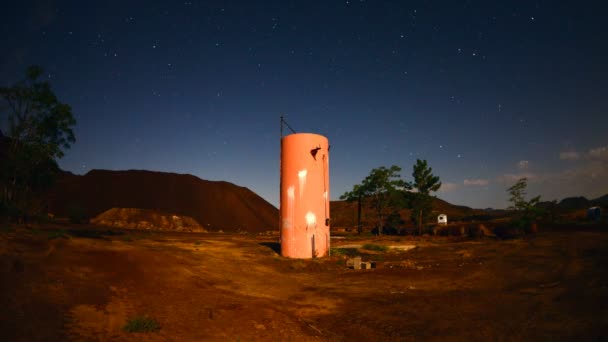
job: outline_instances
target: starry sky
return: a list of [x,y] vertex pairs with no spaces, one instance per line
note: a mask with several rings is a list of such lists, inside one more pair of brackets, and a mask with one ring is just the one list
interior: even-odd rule
[[336,199],[363,179],[373,167],[400,165],[404,179],[411,181],[412,166],[417,158],[426,159],[444,184],[437,196],[456,204],[479,208],[508,206],[506,189],[520,177],[529,177],[529,195],[541,194],[544,201],[582,195],[592,198],[608,193],[608,27],[605,22],[606,5],[599,1],[376,1],[370,0],[330,1],[189,1],[36,1],[4,2],[0,14],[0,34],[3,42],[0,57],[0,84],[9,85],[21,78],[28,64],[42,65],[60,100],[71,105],[78,123],[75,130],[77,142],[60,161],[60,167],[81,175],[93,169],[144,169],[192,174],[204,179],[224,180],[248,187],[278,207],[279,195],[279,118],[282,113],[295,131],[321,133],[330,139],[331,199]]

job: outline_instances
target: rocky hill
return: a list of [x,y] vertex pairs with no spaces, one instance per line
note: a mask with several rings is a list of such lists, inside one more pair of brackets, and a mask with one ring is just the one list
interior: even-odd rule
[[82,216],[92,218],[112,208],[130,208],[145,209],[175,215],[192,217],[202,227],[207,230],[259,232],[278,229],[278,209],[247,188],[223,181],[207,181],[191,175],[137,170],[121,171],[93,170],[82,176],[67,173],[63,173],[50,195],[50,204],[49,211],[58,217]]

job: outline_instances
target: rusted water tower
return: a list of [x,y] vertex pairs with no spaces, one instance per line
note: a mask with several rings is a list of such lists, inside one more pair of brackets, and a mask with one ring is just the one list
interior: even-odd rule
[[281,256],[293,258],[310,258],[328,256],[330,243],[329,188],[329,146],[327,138],[318,134],[306,133],[295,133],[282,137],[281,143],[280,227],[281,239]]

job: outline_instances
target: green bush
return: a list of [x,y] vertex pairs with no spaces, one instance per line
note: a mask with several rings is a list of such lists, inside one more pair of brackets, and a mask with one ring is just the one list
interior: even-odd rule
[[362,248],[363,249],[374,251],[378,251],[385,252],[389,250],[389,247],[382,245],[380,245],[368,243],[363,245]]
[[358,254],[356,248],[330,248],[330,252],[331,256],[354,256]]
[[127,332],[131,333],[136,332],[151,332],[156,331],[160,329],[160,327],[156,320],[147,316],[146,314],[142,316],[137,316],[133,318],[129,319],[122,329]]

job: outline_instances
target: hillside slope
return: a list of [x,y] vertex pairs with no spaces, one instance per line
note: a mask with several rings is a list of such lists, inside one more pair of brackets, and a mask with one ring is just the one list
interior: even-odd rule
[[278,229],[278,209],[247,188],[221,181],[209,181],[190,175],[137,170],[121,171],[93,170],[82,176],[64,173],[58,181],[50,196],[50,212],[60,217],[68,217],[72,211],[83,211],[87,217],[93,217],[112,208],[134,208],[155,210],[192,217],[205,229],[210,230],[259,232]]
[[[476,217],[488,216],[493,214],[484,210],[451,204],[441,199],[435,198],[433,201],[433,215],[446,214],[449,221],[470,219]],[[357,202],[335,201],[331,201],[331,207],[332,227],[352,227],[356,226],[357,212]],[[376,222],[375,211],[369,206],[362,206],[361,220],[363,225],[369,227],[374,226]],[[410,218],[410,209],[402,209],[398,211],[402,219],[407,224],[412,224]]]

